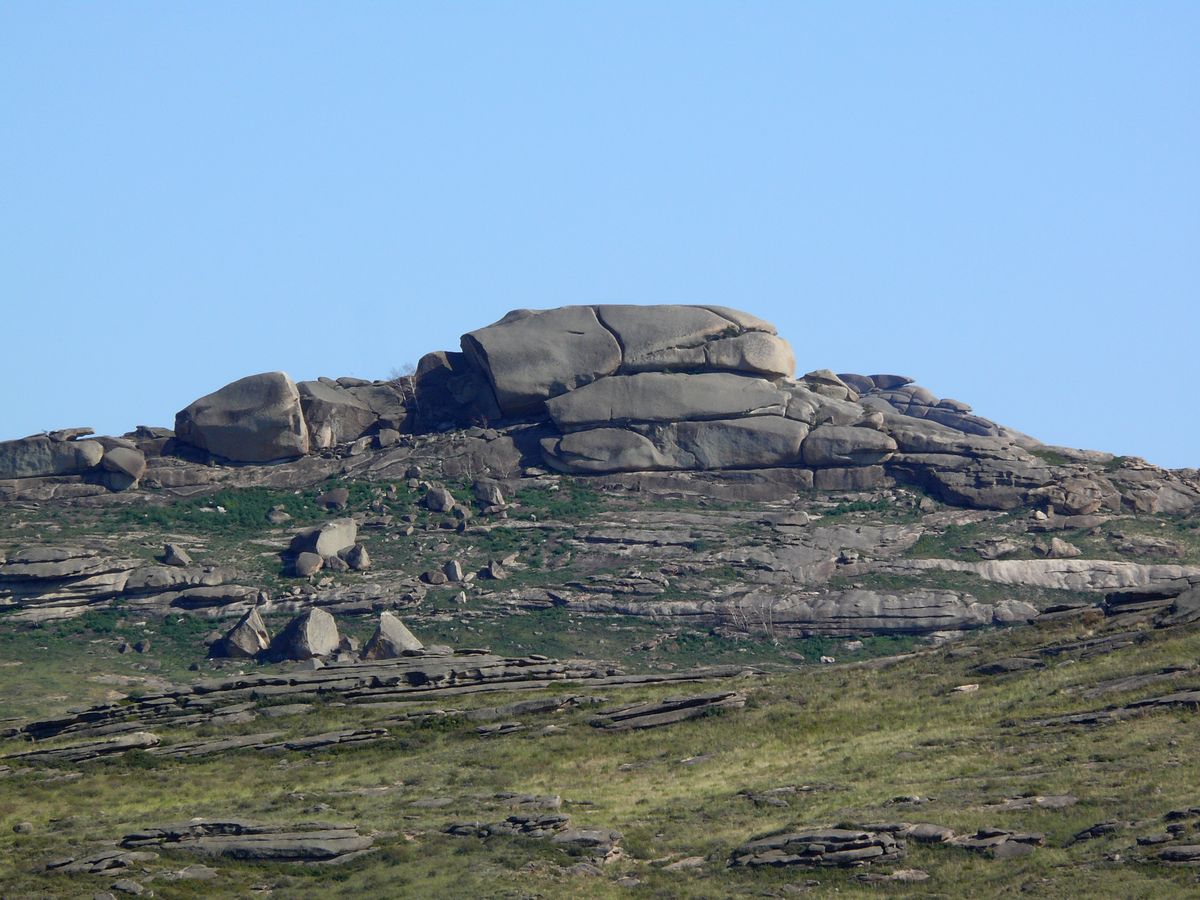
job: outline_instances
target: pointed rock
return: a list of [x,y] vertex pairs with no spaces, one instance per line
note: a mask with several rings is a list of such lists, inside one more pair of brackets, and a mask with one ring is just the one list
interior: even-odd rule
[[272,645],[273,653],[277,658],[301,661],[329,655],[336,651],[341,641],[336,623],[331,615],[323,610],[314,608],[294,618],[276,638]]
[[406,652],[418,652],[424,649],[424,645],[409,630],[396,615],[385,611],[380,614],[379,623],[374,633],[365,646],[362,655],[362,659],[386,659],[399,657]]
[[162,560],[165,565],[176,567],[187,567],[193,564],[189,555],[184,548],[178,545],[170,543],[165,543]]
[[252,609],[220,640],[213,644],[210,654],[215,657],[244,658],[253,658],[269,648],[271,642],[269,633],[256,608]]

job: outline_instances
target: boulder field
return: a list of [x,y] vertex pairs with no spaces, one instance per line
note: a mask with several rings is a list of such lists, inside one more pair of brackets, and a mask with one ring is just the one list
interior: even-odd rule
[[87,438],[91,430],[76,428],[0,443],[0,498],[43,499],[138,488],[144,479],[162,489],[203,482],[187,464],[253,465],[382,451],[422,435],[462,431],[495,444],[468,464],[473,475],[507,474],[516,467],[542,467],[569,474],[610,476],[634,473],[789,472],[785,481],[795,489],[870,490],[898,483],[919,486],[947,504],[988,509],[1036,505],[1067,516],[1109,511],[1188,513],[1200,503],[1200,481],[1193,470],[1168,471],[1112,455],[1052,448],[972,413],[968,404],[936,396],[904,375],[836,373],[823,368],[796,378],[794,352],[772,325],[748,313],[719,306],[601,305],[512,311],[497,322],[463,335],[460,352],[440,351],[423,356],[414,374],[380,383],[345,377],[295,383],[281,371],[245,377],[194,401],[177,414],[173,431],[142,426],[125,437]]

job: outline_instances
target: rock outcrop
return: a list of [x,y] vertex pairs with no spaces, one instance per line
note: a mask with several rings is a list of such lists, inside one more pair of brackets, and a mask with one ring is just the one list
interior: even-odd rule
[[261,463],[306,455],[310,449],[309,433],[296,385],[282,371],[245,377],[195,401],[176,415],[175,432],[179,440],[234,462]]
[[13,479],[82,473],[99,465],[104,455],[104,448],[99,442],[92,440],[70,440],[56,439],[48,435],[36,435],[22,439],[0,442],[0,479]]
[[8,607],[11,622],[33,622],[75,617],[90,608],[108,605],[117,600],[133,606],[215,611],[228,615],[239,615],[254,606],[261,592],[256,588],[231,583],[234,573],[221,567],[148,565],[142,561],[105,555],[96,550],[66,546],[24,548],[8,555],[7,560],[0,561],[0,611]]
[[905,375],[841,373],[822,368],[796,378],[793,351],[769,323],[745,312],[718,306],[595,305],[512,311],[494,324],[463,334],[460,352],[439,351],[423,356],[413,375],[376,383],[348,377],[294,383],[280,371],[242,378],[192,403],[177,415],[175,432],[143,428],[123,438],[81,440],[89,429],[71,429],[0,444],[0,497],[40,500],[139,487],[191,489],[214,480],[197,462],[262,463],[306,459],[312,477],[337,472],[337,459],[413,446],[427,432],[463,429],[461,459],[444,466],[444,477],[508,476],[520,468],[545,467],[565,473],[595,475],[665,472],[790,471],[797,489],[865,492],[898,483],[917,487],[951,505],[1003,511],[1031,505],[1062,517],[1112,512],[1187,514],[1200,505],[1200,477],[1193,471],[1167,472],[1136,459],[1050,447],[975,414],[965,402],[939,397]]
[[312,448],[319,450],[354,441],[366,434],[376,423],[379,417],[375,412],[348,390],[335,382],[307,381],[297,385],[301,408],[308,430]]
[[369,851],[373,844],[372,837],[360,835],[355,825],[310,822],[287,825],[251,823],[232,819],[194,819],[189,822],[152,828],[127,835],[120,841],[123,848],[135,850],[150,848],[165,851],[183,851],[205,856],[254,861],[323,863],[341,862]]
[[730,861],[731,866],[746,867],[799,865],[833,867],[857,867],[871,863],[890,862],[902,859],[905,854],[905,845],[888,832],[838,828],[826,828],[780,834],[752,841],[735,851]]

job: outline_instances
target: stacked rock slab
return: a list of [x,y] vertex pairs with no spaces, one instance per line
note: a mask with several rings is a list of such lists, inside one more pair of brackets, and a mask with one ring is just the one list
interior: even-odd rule
[[1193,472],[1166,472],[1141,461],[1047,447],[975,414],[963,402],[941,398],[902,375],[813,372],[796,379],[793,351],[769,323],[747,313],[721,306],[596,305],[513,311],[494,324],[463,335],[461,352],[440,351],[423,357],[414,374],[385,382],[324,378],[297,385],[281,372],[250,375],[196,401],[176,415],[176,433],[144,429],[123,439],[80,440],[89,430],[71,429],[0,444],[0,497],[50,499],[147,486],[168,488],[211,483],[211,476],[197,477],[194,452],[238,463],[269,463],[317,453],[326,458],[405,444],[401,434],[473,427],[470,473],[495,474],[543,466],[579,474],[788,469],[806,489],[846,491],[876,490],[899,482],[914,484],[952,505],[997,509],[1031,505],[1062,515],[1083,515],[1100,510],[1184,515],[1200,505],[1200,481]]
[[80,473],[92,469],[100,463],[104,455],[104,448],[99,442],[92,440],[56,440],[53,436],[43,434],[12,441],[0,442],[0,479],[11,479]]
[[[858,394],[826,369],[793,382],[795,362],[790,346],[764,320],[726,307],[606,305],[512,312],[498,323],[463,336],[465,357],[483,373],[494,394],[496,408],[506,417],[547,415],[559,434],[541,441],[545,462],[554,469],[575,473],[609,473],[634,471],[747,469],[804,466],[839,469],[869,467],[887,459],[897,446],[882,430],[882,416],[857,402]],[[880,479],[878,472],[872,478],[833,476],[829,486],[857,486]]]

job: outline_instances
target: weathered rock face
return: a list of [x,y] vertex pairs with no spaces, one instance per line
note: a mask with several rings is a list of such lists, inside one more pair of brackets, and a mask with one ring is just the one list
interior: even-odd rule
[[690,371],[734,371],[774,378],[786,377],[795,369],[789,345],[777,337],[770,325],[744,313],[717,307],[611,305],[592,307],[565,307],[544,311],[515,310],[494,325],[465,334],[462,347],[478,369],[486,374],[501,413],[508,416],[537,412],[547,400],[589,384],[605,376],[641,372]]
[[266,651],[270,646],[270,635],[261,617],[256,609],[252,609],[219,641],[211,647],[210,654],[214,656],[237,658],[253,658]]
[[540,312],[521,310],[511,312],[497,323],[463,336],[462,347],[478,369],[485,373],[493,389],[500,412],[507,416],[536,412],[546,400],[616,372],[621,363],[621,348],[613,334],[601,324],[592,307],[566,307]]
[[335,382],[307,381],[296,385],[304,418],[309,431],[311,447],[315,449],[325,449],[355,440],[372,428],[380,417],[345,388]]
[[210,857],[224,857],[241,861],[258,860],[279,862],[330,863],[360,855],[371,848],[374,839],[359,834],[354,825],[306,822],[296,825],[259,825],[231,819],[211,820],[194,819],[189,822],[158,827],[126,835],[121,842],[123,848],[151,848],[168,851],[183,851]]
[[[546,467],[571,474],[730,472],[792,470],[788,480],[806,491],[861,491],[914,485],[950,505],[1006,510],[1029,505],[1062,516],[1122,512],[1182,515],[1200,506],[1200,479],[1194,471],[1167,472],[1135,459],[1051,447],[976,415],[961,401],[942,398],[903,375],[852,375],[819,368],[796,379],[793,351],[768,322],[727,307],[667,305],[596,305],[513,311],[494,324],[462,336],[462,352],[440,351],[423,356],[414,374],[385,382],[324,378],[295,385],[281,372],[243,378],[190,405],[177,416],[177,434],[145,428],[121,438],[82,439],[89,429],[69,429],[0,445],[0,499],[42,500],[86,497],[139,487],[185,490],[220,480],[186,449],[195,447],[235,462],[271,462],[290,459],[307,484],[333,473],[339,459],[359,458],[358,470],[381,472],[390,465],[369,451],[398,455],[421,444],[423,433],[465,428],[455,458],[443,461],[443,478],[509,477],[521,469]],[[348,559],[322,554],[324,567],[340,568]],[[280,485],[290,477],[282,465],[270,477]],[[497,514],[503,504],[483,504],[484,513]],[[440,492],[431,491],[427,502],[436,511]]]
[[336,623],[330,614],[318,608],[314,608],[303,613],[292,620],[273,642],[272,651],[279,659],[304,660],[327,656],[337,651],[340,639]]
[[84,472],[98,465],[104,455],[104,447],[94,440],[56,440],[46,435],[38,435],[18,440],[0,442],[0,478],[10,479],[72,474]]
[[303,415],[299,393],[294,383],[283,372],[272,372],[243,378],[195,401],[176,415],[175,430],[177,439],[221,457],[238,462],[260,463],[306,455],[310,449],[309,431]]
[[330,521],[323,524],[303,529],[293,537],[291,548],[294,553],[311,553],[323,558],[332,557],[355,546],[358,530],[357,523],[352,519],[347,518]]
[[786,412],[788,395],[764,379],[723,373],[692,374],[649,372],[633,375],[604,378],[587,386],[552,399],[546,403],[552,420],[564,432],[634,423],[673,423],[685,420],[707,420],[760,415],[782,416]]
[[400,619],[391,613],[386,611],[381,613],[376,630],[363,649],[362,659],[388,659],[400,657],[407,652],[411,653],[423,650],[424,646],[403,623]]

